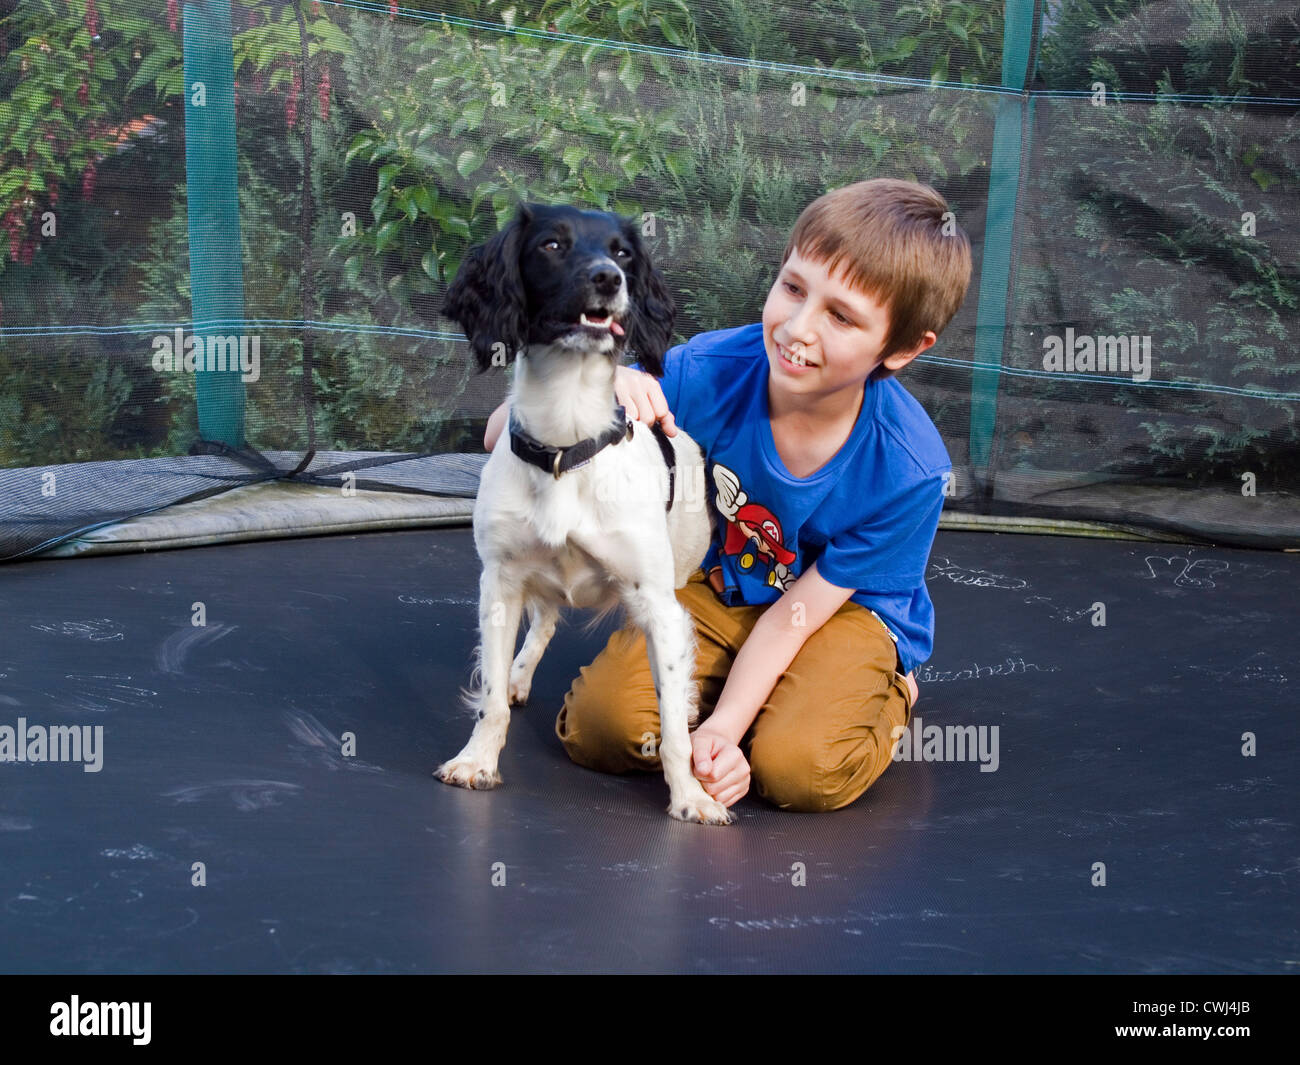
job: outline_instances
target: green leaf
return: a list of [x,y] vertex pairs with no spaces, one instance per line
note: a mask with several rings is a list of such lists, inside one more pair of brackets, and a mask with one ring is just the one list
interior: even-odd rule
[[182,66],[179,64],[161,74],[157,80],[157,88],[160,96],[180,96],[183,92],[183,80],[184,74]]
[[398,236],[405,224],[403,219],[398,218],[389,221],[380,226],[376,236],[376,254],[381,253],[389,247]]
[[905,36],[897,41],[894,45],[891,58],[900,59],[906,59],[912,55],[920,43],[920,39],[915,36]]
[[931,86],[948,80],[949,66],[949,59],[946,53],[938,57],[935,62],[931,72]]
[[11,169],[0,178],[0,202],[6,201],[23,183],[25,171],[17,169]]
[[642,75],[632,56],[627,54],[620,65],[618,75],[619,81],[626,87],[629,93],[635,94],[643,79]]
[[419,210],[428,215],[434,215],[436,191],[432,190],[427,186],[421,185],[413,188],[412,197]]
[[420,212],[411,188],[405,188],[398,191],[395,195],[395,199],[398,206],[410,222],[415,222],[418,218]]
[[152,21],[123,13],[116,16],[113,20],[112,28],[129,41],[148,36],[156,24]]
[[379,169],[377,190],[381,192],[388,188],[397,174],[401,172],[402,166],[398,164],[387,164]]
[[311,28],[312,32],[323,41],[325,46],[328,50],[346,54],[352,54],[351,40],[338,28],[323,18],[312,23]]
[[684,41],[682,35],[676,28],[666,17],[661,15],[656,20],[665,38],[672,44],[678,47],[684,47]]
[[945,26],[959,39],[965,43],[968,39],[968,34],[965,26],[954,13],[945,19]]
[[572,145],[564,149],[561,157],[566,166],[575,171],[587,157],[589,153],[582,145]]
[[432,248],[421,257],[421,266],[425,273],[432,279],[436,281],[440,279],[438,268],[439,256],[434,248]]
[[485,158],[484,154],[473,149],[467,149],[457,158],[456,169],[462,178],[467,178],[481,167]]
[[350,165],[356,156],[365,150],[372,148],[375,138],[373,131],[361,131],[353,139],[345,155],[345,165]]
[[482,124],[486,105],[482,98],[470,101],[463,106],[462,113],[466,122],[466,129],[475,130]]
[[172,53],[159,49],[144,57],[139,67],[127,86],[126,91],[129,94],[145,84],[153,81],[163,70],[172,57]]
[[622,156],[617,160],[620,168],[629,182],[635,181],[647,167],[647,157],[641,153],[633,151]]

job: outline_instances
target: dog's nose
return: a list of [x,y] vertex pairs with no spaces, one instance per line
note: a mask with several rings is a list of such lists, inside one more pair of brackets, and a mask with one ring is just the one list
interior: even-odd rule
[[607,261],[593,266],[589,273],[589,280],[591,284],[601,295],[612,296],[618,291],[622,282],[622,272],[611,262]]

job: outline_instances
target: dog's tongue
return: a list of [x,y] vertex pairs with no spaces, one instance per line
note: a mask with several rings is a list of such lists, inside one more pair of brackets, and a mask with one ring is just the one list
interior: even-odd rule
[[617,321],[611,320],[610,328],[612,333],[620,336],[625,335],[625,331],[621,325]]

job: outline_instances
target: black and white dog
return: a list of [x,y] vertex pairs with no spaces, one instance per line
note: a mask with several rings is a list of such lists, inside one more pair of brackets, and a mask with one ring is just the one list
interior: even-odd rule
[[[462,325],[481,372],[520,353],[509,398],[510,420],[483,469],[473,516],[474,540],[484,568],[480,579],[478,689],[464,693],[478,720],[466,747],[435,771],[441,781],[469,788],[491,788],[502,782],[497,767],[510,719],[510,702],[527,702],[535,668],[552,636],[561,606],[602,608],[601,618],[621,603],[645,636],[661,716],[660,758],[670,792],[669,814],[680,820],[717,825],[734,821],[726,806],[709,796],[691,770],[690,728],[698,716],[694,624],[675,596],[706,553],[711,535],[701,448],[682,430],[673,438],[629,419],[615,400],[614,371],[626,346],[655,377],[661,376],[675,313],[674,302],[631,220],[570,207],[522,203],[514,220],[489,242],[471,249],[447,293],[442,314]],[[524,606],[530,624],[523,647],[511,663]]]

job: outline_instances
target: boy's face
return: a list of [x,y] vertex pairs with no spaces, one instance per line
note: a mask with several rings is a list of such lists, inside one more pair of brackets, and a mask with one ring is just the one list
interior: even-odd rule
[[[831,277],[822,261],[802,258],[792,250],[769,293],[762,315],[763,333],[769,364],[770,388],[811,398],[849,388],[857,390],[882,361],[880,356],[889,327],[888,311],[870,296],[846,285],[841,274]],[[896,353],[883,360],[889,368],[898,370],[938,338],[930,331],[916,351]],[[786,356],[792,352],[803,357],[808,366],[791,365]]]

